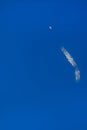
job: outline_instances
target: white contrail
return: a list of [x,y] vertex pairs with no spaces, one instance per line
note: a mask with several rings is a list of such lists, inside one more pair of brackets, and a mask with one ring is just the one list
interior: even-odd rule
[[77,65],[73,58],[69,53],[63,46],[61,49],[61,50],[69,62],[73,67],[76,67]]
[[75,61],[71,55],[69,53],[63,46],[61,49],[61,50],[67,59],[70,64],[75,68],[75,77],[76,81],[80,80],[80,70],[79,70]]
[[76,81],[80,80],[80,72],[78,68],[76,68],[75,71],[75,77]]

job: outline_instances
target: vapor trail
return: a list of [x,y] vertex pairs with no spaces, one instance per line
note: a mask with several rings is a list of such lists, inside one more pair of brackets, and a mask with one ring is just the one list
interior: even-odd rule
[[68,61],[72,66],[73,67],[75,68],[75,77],[76,81],[80,80],[80,71],[77,66],[77,64],[73,58],[69,53],[63,46],[61,49],[61,50],[67,59]]
[[61,49],[61,50],[69,62],[73,67],[76,67],[77,65],[73,58],[69,53],[63,46]]
[[78,68],[76,68],[75,71],[75,77],[76,81],[80,80],[80,72]]

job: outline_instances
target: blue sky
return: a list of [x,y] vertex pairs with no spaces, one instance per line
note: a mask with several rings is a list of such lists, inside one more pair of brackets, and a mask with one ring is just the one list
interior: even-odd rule
[[[17,130],[21,129],[30,130],[67,130],[87,130],[87,77],[87,59],[86,61],[87,52],[87,2],[82,0],[78,1],[58,1],[56,0],[52,1],[36,1],[6,1],[0,2],[0,130]],[[74,70],[65,58],[60,49],[63,45],[66,48],[74,58],[77,63],[79,68],[81,72],[81,80],[77,83],[74,76]],[[49,30],[49,26],[52,26],[52,30]]]

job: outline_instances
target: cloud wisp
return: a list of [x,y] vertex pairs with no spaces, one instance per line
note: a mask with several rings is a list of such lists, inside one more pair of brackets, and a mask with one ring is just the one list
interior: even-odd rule
[[68,61],[72,66],[73,67],[75,68],[75,77],[76,81],[80,80],[80,71],[77,66],[77,64],[74,59],[67,50],[63,47],[62,46],[61,50],[65,56]]

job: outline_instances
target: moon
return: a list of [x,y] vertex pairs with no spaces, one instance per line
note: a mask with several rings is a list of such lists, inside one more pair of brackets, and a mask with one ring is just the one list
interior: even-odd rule
[[52,26],[49,26],[49,29],[52,30]]

